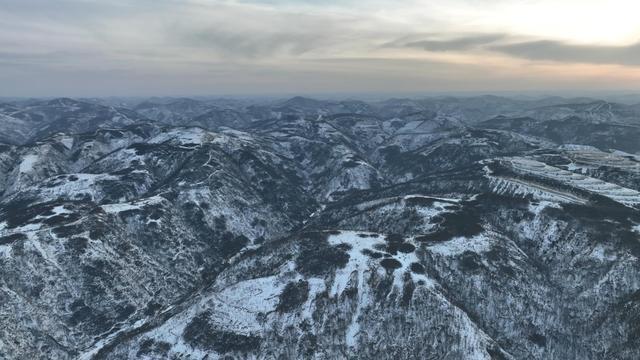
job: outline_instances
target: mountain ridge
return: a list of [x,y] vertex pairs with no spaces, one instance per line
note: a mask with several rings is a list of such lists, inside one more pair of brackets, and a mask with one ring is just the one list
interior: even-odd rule
[[[108,359],[297,358],[321,359],[351,358],[590,359],[608,358],[631,359],[638,357],[637,321],[640,317],[640,149],[633,144],[628,118],[564,116],[572,102],[545,109],[541,114],[518,99],[493,98],[397,100],[367,103],[297,99],[293,107],[278,101],[239,101],[225,110],[240,117],[209,117],[206,122],[188,108],[176,108],[168,121],[130,111],[66,99],[20,103],[0,109],[20,108],[27,119],[41,118],[47,124],[21,142],[0,146],[0,324],[0,358]],[[141,107],[150,113],[165,113],[171,99]],[[223,109],[213,102],[198,101],[205,114]],[[0,122],[3,129],[15,129],[12,120]],[[599,105],[580,104],[577,108],[602,109]],[[557,111],[558,119],[549,120],[548,111]]]

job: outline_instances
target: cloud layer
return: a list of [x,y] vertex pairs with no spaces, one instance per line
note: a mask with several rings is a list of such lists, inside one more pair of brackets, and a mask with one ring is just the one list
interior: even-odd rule
[[[634,87],[640,79],[640,44],[621,37],[640,36],[640,28],[635,21],[627,27],[624,18],[608,28],[610,38],[619,42],[602,43],[602,39],[566,38],[566,32],[552,31],[558,14],[550,15],[548,24],[541,23],[539,28],[529,26],[525,15],[514,25],[520,10],[570,9],[575,0],[556,1],[538,0],[525,3],[533,8],[514,9],[514,2],[499,0],[472,1],[468,0],[369,0],[365,1],[333,0],[327,2],[282,0],[114,0],[109,2],[93,0],[5,0],[0,8],[0,79],[5,85],[0,91],[0,96],[85,95],[241,94],[364,91],[508,90],[597,86]],[[605,1],[596,0],[580,8],[592,11],[565,17],[569,26],[572,18],[587,21],[602,11]]]
[[615,64],[634,66],[640,66],[640,43],[624,46],[582,45],[575,45],[557,41],[545,40],[539,40],[502,45],[498,45],[490,47],[491,50],[526,59],[533,60],[542,60],[572,63]]

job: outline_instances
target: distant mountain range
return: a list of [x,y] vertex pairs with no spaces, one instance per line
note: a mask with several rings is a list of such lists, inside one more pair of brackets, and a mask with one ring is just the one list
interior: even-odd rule
[[323,100],[299,97],[284,100],[156,98],[135,101],[94,99],[13,100],[0,105],[0,359],[637,359],[640,354],[640,106],[586,98],[566,99],[555,97],[531,100],[479,95],[474,97],[397,98],[379,101]]

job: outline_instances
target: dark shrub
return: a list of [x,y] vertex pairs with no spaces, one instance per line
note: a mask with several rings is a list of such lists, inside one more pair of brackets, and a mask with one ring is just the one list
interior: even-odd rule
[[365,255],[375,259],[378,259],[383,257],[383,253],[377,252],[372,251],[368,249],[364,249],[360,252]]
[[465,251],[462,255],[461,259],[459,261],[461,269],[467,271],[475,271],[481,268],[482,264],[479,255],[473,252],[469,251]]
[[52,230],[55,235],[60,238],[68,238],[74,235],[75,235],[79,234],[83,232],[82,226],[77,224],[73,224],[75,225],[69,225],[58,227],[57,227]]
[[411,253],[415,251],[415,246],[409,243],[391,243],[386,248],[387,252],[394,255],[398,252],[405,253]]
[[83,237],[77,237],[66,240],[65,247],[66,248],[71,251],[75,254],[82,254],[85,252],[88,245],[88,239]]
[[292,282],[288,283],[283,291],[280,295],[278,304],[276,310],[280,312],[290,312],[294,310],[307,301],[309,293],[309,283],[305,280],[300,280],[297,282]]
[[410,266],[411,271],[418,274],[423,274],[425,273],[425,269],[424,266],[418,263],[412,263]]
[[19,241],[28,239],[26,235],[22,233],[15,233],[13,234],[2,237],[0,237],[0,245],[7,245]]
[[410,305],[412,297],[416,287],[412,280],[410,278],[404,282],[403,292],[401,300],[401,306],[406,307]]
[[186,326],[182,336],[186,342],[192,346],[212,350],[222,354],[235,351],[246,352],[258,349],[262,340],[259,336],[237,334],[232,332],[215,329],[208,321],[209,313],[203,313],[196,317]]
[[397,269],[402,267],[402,265],[398,260],[391,258],[386,258],[382,260],[381,260],[380,264],[388,271],[386,272],[392,272],[396,270]]
[[528,339],[538,346],[541,347],[547,346],[546,345],[546,341],[547,341],[545,336],[538,333],[534,333],[530,335],[529,335]]
[[305,275],[310,276],[325,275],[331,271],[346,266],[350,256],[345,252],[345,247],[334,246],[330,246],[327,241],[326,234],[314,233],[309,234],[305,234],[300,246],[301,250],[296,260],[296,270]]

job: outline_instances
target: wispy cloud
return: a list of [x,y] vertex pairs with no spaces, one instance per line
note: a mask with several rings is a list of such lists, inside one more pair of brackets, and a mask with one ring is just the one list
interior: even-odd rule
[[428,39],[403,43],[398,45],[411,48],[419,48],[424,50],[438,52],[475,50],[481,48],[486,45],[493,44],[500,40],[507,38],[507,35],[503,34],[478,34],[451,38],[447,39]]
[[446,34],[432,34],[421,40],[406,40],[402,39],[391,42],[386,46],[421,49],[430,52],[447,52],[466,53],[476,57],[478,53],[492,52],[530,61],[538,61],[568,63],[597,64],[606,64],[632,66],[640,66],[640,42],[624,46],[600,45],[580,45],[554,40],[543,39],[523,40],[521,36],[509,34],[472,34],[453,36]]
[[[475,86],[519,88],[533,65],[541,69],[535,82],[557,87],[557,73],[573,74],[575,83],[593,77],[594,69],[588,74],[567,70],[577,64],[616,65],[615,74],[608,72],[609,79],[637,79],[640,68],[640,46],[575,45],[549,29],[536,32],[537,27],[517,25],[521,22],[530,24],[508,0],[483,0],[482,5],[470,0],[363,0],[298,1],[286,0],[4,0],[0,9],[0,81],[4,82],[0,95],[37,94],[44,90],[58,96],[61,90],[108,95],[130,89],[140,92],[186,93],[190,91],[204,93],[288,90],[329,91],[341,88],[390,91]],[[549,8],[571,9],[564,0],[562,6],[551,0],[537,0],[526,5],[543,13]],[[626,29],[618,25],[616,34]],[[588,5],[595,12],[601,8]]]
[[568,44],[563,42],[547,40],[542,40],[538,41],[533,41],[491,46],[489,49],[524,59],[576,63],[609,64],[616,64],[634,66],[640,65],[640,43],[624,46],[581,45]]

